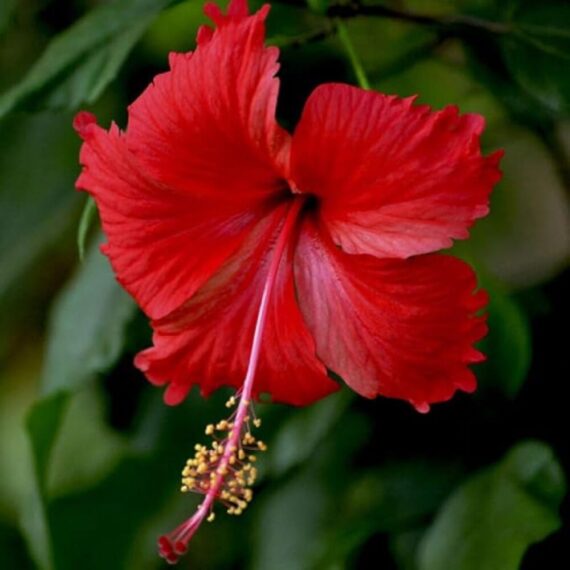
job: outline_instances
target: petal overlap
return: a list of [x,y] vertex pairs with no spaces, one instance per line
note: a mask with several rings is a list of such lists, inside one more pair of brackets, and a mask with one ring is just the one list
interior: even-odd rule
[[413,105],[413,98],[403,99],[339,84],[327,84],[317,88],[309,98],[293,138],[291,156],[291,176],[300,191],[319,196],[321,216],[336,243],[349,253],[402,258],[439,250],[450,246],[453,239],[468,238],[468,228],[479,218],[488,214],[490,190],[500,177],[498,166],[501,152],[485,157],[481,155],[479,141],[484,125],[484,119],[477,115],[459,115],[455,106],[436,112],[424,105]]
[[316,343],[318,356],[329,368],[341,376],[352,389],[366,397],[381,395],[407,400],[420,410],[426,410],[430,403],[448,400],[457,389],[473,391],[477,382],[468,364],[482,360],[482,355],[472,345],[486,333],[485,318],[478,314],[487,302],[486,292],[476,290],[475,275],[469,266],[460,260],[445,255],[431,254],[406,260],[392,259],[378,259],[369,255],[350,255],[341,251],[313,221],[308,220],[303,228],[295,256],[295,279],[301,311]]
[[198,48],[193,52],[184,54],[172,53],[170,57],[171,71],[156,76],[153,82],[129,108],[127,143],[129,148],[156,179],[170,186],[186,189],[204,199],[222,199],[244,203],[242,199],[258,200],[277,186],[285,186],[279,177],[285,177],[290,135],[278,125],[275,115],[280,81],[275,76],[279,68],[277,47],[264,47],[267,5],[251,16],[243,15],[238,8],[243,2],[230,4],[231,15],[223,15],[217,6],[208,4],[206,11],[218,26],[213,30],[204,26],[198,36]]
[[[164,398],[168,404],[176,404],[183,400],[193,385],[199,385],[203,396],[222,386],[241,387],[248,363],[257,313],[273,248],[285,216],[286,206],[281,206],[265,218],[250,235],[240,250],[224,266],[187,304],[164,319],[154,322],[153,347],[137,355],[136,363],[155,384],[169,384]],[[272,293],[270,307],[265,326],[258,370],[253,390],[254,396],[264,393],[271,394],[273,401],[299,405],[309,404],[338,389],[338,384],[327,377],[326,369],[316,357],[314,342],[305,325],[296,302],[292,271],[293,250],[290,246],[282,258]]]
[[286,189],[284,181],[290,137],[278,126],[274,114],[279,85],[276,78],[278,49],[263,47],[266,8],[249,17],[244,1],[233,2],[226,17],[209,8],[218,28],[202,28],[196,51],[190,54],[174,54],[171,58],[171,70],[156,79],[130,108],[128,126],[124,133],[113,125],[108,132],[94,124],[94,119],[84,114],[77,117],[76,126],[84,141],[81,153],[82,172],[76,186],[91,193],[97,203],[108,243],[104,248],[120,281],[151,318],[158,319],[179,307],[203,285],[241,244],[249,231],[281,198]]

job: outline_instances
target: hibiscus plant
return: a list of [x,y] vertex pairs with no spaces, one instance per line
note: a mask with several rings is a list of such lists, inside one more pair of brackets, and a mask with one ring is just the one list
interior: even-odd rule
[[[23,465],[24,499],[5,502],[18,523],[0,526],[0,553],[10,569],[36,567],[42,570],[159,568],[165,562],[183,567],[294,570],[383,567],[419,570],[509,570],[551,567],[562,555],[562,533],[531,549],[562,526],[559,511],[565,492],[564,473],[556,454],[568,461],[568,448],[553,436],[563,417],[561,406],[536,417],[530,404],[547,391],[535,383],[560,365],[540,364],[557,351],[530,334],[546,319],[559,319],[561,271],[570,255],[569,165],[563,122],[570,109],[569,8],[558,0],[537,4],[523,0],[343,2],[280,0],[271,5],[238,0],[203,5],[197,0],[118,0],[98,5],[53,38],[28,74],[0,97],[1,134],[16,133],[0,161],[8,181],[44,190],[24,218],[54,231],[50,250],[23,236],[25,250],[36,248],[31,266],[3,264],[7,276],[30,275],[55,291],[74,262],[69,236],[77,229],[80,258],[75,275],[55,300],[47,328],[39,391],[20,399],[25,405],[12,425],[25,425],[30,445],[16,458]],[[9,2],[0,32],[8,35],[24,12]],[[37,21],[62,23],[63,4],[52,0]],[[18,226],[20,203],[7,199],[6,234]],[[13,287],[0,294],[15,302],[31,293]],[[16,336],[5,338],[6,354],[18,354]],[[6,496],[21,488],[6,475]],[[533,344],[543,360],[530,367]],[[19,121],[21,110],[35,113]]]

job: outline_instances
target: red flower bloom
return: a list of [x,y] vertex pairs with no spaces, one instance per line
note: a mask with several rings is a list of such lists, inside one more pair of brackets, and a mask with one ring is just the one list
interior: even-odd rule
[[154,346],[137,355],[136,364],[154,384],[168,384],[164,399],[171,405],[181,402],[195,383],[205,396],[222,385],[234,386],[242,397],[230,424],[215,427],[230,433],[219,449],[200,449],[185,471],[185,487],[207,494],[197,513],[169,537],[161,538],[161,552],[173,562],[218,498],[240,510],[250,497],[249,482],[227,468],[237,462],[243,474],[253,470],[242,447],[256,443],[246,427],[250,399],[267,392],[276,401],[299,405],[312,403],[339,388],[327,374],[327,368],[338,374],[352,389],[366,397],[381,395],[407,400],[422,412],[432,403],[449,399],[457,389],[473,391],[476,381],[468,365],[483,358],[472,345],[485,334],[486,325],[479,313],[487,301],[471,269],[461,261],[435,252],[468,235],[468,228],[488,211],[489,193],[499,178],[499,152],[483,158],[479,142],[485,121],[478,115],[459,115],[455,106],[436,112],[412,101],[339,84],[320,85],[310,97],[293,136],[276,124],[278,49],[264,46],[264,23],[269,7],[249,16],[245,0],[232,0],[226,15],[209,3],[205,11],[217,26],[200,28],[195,53],[170,55],[171,71],[158,76],[129,109],[128,128],[103,130],[89,113],[79,113],[74,125],[85,142],[80,153],[84,169],[76,185],[96,198],[108,243],[104,247],[119,280],[152,320]]

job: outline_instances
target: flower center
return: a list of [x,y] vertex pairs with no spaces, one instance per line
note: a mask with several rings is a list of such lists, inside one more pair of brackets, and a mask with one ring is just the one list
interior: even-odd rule
[[253,464],[256,459],[254,451],[266,451],[267,446],[252,435],[250,426],[259,427],[262,422],[254,416],[251,400],[255,376],[257,371],[270,300],[281,260],[288,244],[300,212],[310,203],[310,196],[300,194],[291,201],[281,230],[274,247],[258,311],[247,369],[242,387],[227,403],[227,407],[237,406],[230,419],[206,426],[206,435],[213,436],[214,440],[210,448],[197,443],[194,457],[188,460],[182,472],[182,492],[195,491],[205,496],[192,517],[188,519],[168,535],[161,536],[158,541],[159,553],[169,564],[175,564],[181,555],[186,552],[188,543],[204,520],[213,521],[215,516],[213,509],[216,500],[222,503],[230,514],[240,515],[254,496],[251,487],[255,481],[257,473]]

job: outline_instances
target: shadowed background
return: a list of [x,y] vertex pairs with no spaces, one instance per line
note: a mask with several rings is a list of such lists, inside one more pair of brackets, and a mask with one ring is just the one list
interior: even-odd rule
[[[527,570],[569,566],[566,474],[570,470],[565,384],[569,379],[568,349],[570,226],[570,5],[563,0],[401,0],[338,4],[327,0],[284,0],[273,3],[268,23],[268,42],[282,47],[280,122],[292,130],[309,91],[324,81],[356,82],[361,66],[375,89],[404,96],[419,94],[419,101],[440,108],[449,103],[486,116],[485,151],[505,147],[504,178],[493,194],[491,216],[477,224],[470,241],[457,244],[453,251],[474,265],[492,300],[489,310],[490,335],[482,342],[489,361],[477,367],[480,388],[475,395],[461,395],[421,416],[405,403],[381,399],[369,402],[344,391],[306,409],[261,405],[262,438],[269,443],[252,507],[238,519],[222,514],[200,530],[180,568],[275,570],[397,569],[404,570]],[[193,50],[196,30],[205,20],[199,0],[0,0],[0,568],[8,570],[149,570],[164,567],[155,552],[155,538],[194,510],[195,499],[178,494],[179,472],[195,442],[203,440],[203,426],[224,416],[226,392],[204,401],[195,393],[177,409],[163,406],[161,396],[132,365],[133,354],[150,344],[149,325],[117,283],[98,248],[101,238],[96,218],[80,224],[87,198],[72,189],[78,173],[79,141],[70,125],[79,107],[94,111],[104,126],[114,119],[124,127],[127,106],[166,65],[168,52]],[[358,60],[352,63],[337,35],[336,18],[344,20]],[[78,261],[78,227],[87,251],[84,262]]]

